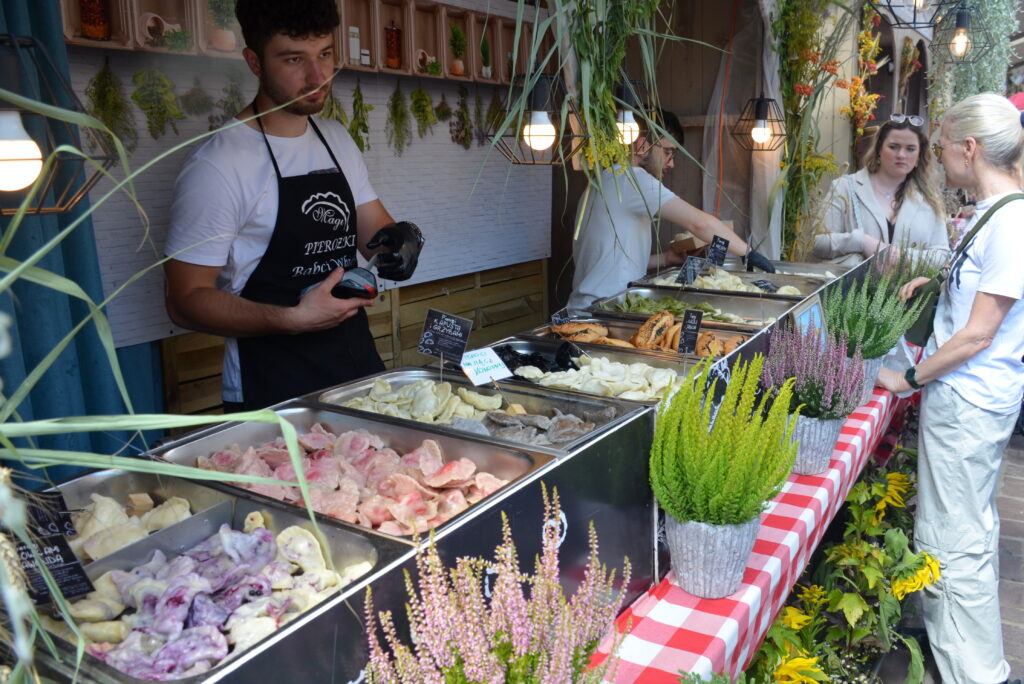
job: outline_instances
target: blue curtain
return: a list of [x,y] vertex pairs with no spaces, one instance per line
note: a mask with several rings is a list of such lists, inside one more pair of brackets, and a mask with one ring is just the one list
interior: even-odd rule
[[[94,327],[89,324],[46,373],[16,413],[21,420],[83,415],[120,414],[126,411],[109,364]],[[0,297],[0,309],[11,317],[12,354],[0,361],[4,397],[10,395],[51,348],[89,313],[84,305],[49,289],[20,282]],[[59,70],[70,80],[58,0],[0,0],[0,33],[34,37],[44,45]],[[76,281],[96,303],[104,298],[91,220],[86,220],[38,265]],[[117,353],[135,412],[143,413],[161,412],[163,402],[160,381],[160,352],[156,342],[119,349]],[[37,440],[38,445],[45,448],[125,454],[136,453],[145,447],[143,440],[128,433],[65,434]],[[7,254],[22,261],[72,222],[88,205],[86,199],[71,213],[27,218],[21,226]],[[20,480],[21,486],[34,487],[75,474],[77,469],[65,466],[25,474]],[[24,94],[32,95],[33,83],[23,83]],[[10,218],[3,217],[0,227],[4,232],[9,228]],[[150,441],[159,435],[148,434]]]

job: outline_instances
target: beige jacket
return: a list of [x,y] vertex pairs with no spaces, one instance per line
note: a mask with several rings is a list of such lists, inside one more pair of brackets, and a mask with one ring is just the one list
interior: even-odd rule
[[[888,229],[884,211],[878,202],[869,180],[867,168],[850,175],[845,175],[833,181],[826,204],[824,224],[828,232],[815,236],[813,252],[818,259],[845,265],[853,265],[863,260],[863,237],[868,234],[885,244],[889,244]],[[896,219],[893,242],[897,246],[904,244],[921,249],[936,250],[935,259],[944,261],[949,255],[949,241],[945,218],[937,213],[917,193],[906,195]]]

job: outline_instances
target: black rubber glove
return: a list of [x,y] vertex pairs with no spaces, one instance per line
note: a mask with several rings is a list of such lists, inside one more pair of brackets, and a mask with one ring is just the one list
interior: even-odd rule
[[776,269],[766,257],[755,250],[751,249],[744,259],[747,271],[752,271],[756,268],[768,273],[775,273]]
[[413,275],[424,240],[421,232],[417,226],[410,222],[404,221],[387,225],[380,229],[367,244],[368,250],[383,246],[390,251],[377,254],[376,265],[378,275],[383,278],[396,281],[406,280]]

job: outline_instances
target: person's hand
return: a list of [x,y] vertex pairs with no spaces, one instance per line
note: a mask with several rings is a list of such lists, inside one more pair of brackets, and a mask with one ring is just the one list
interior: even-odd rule
[[672,249],[670,249],[661,253],[662,260],[666,265],[675,266],[681,266],[685,261],[685,256],[679,254]]
[[911,298],[917,289],[931,280],[924,276],[915,278],[900,288],[899,295],[901,301],[905,301]]
[[751,249],[744,259],[747,271],[752,271],[756,268],[768,273],[775,273],[776,269],[764,255],[755,250]]
[[882,245],[881,241],[879,239],[869,235],[863,235],[862,240],[862,255],[865,257],[869,257],[875,254]]
[[383,246],[388,250],[378,254],[376,264],[379,276],[388,280],[403,281],[413,276],[424,240],[421,231],[411,222],[402,221],[384,226],[367,242],[367,249],[375,249]]
[[887,368],[882,367],[879,371],[875,384],[895,394],[902,394],[913,391],[913,389],[902,374]]
[[303,294],[298,304],[288,310],[289,328],[295,333],[318,331],[332,328],[356,314],[360,308],[373,305],[374,300],[359,297],[347,298],[336,298],[331,293],[332,289],[342,280],[345,270],[339,267],[320,283]]

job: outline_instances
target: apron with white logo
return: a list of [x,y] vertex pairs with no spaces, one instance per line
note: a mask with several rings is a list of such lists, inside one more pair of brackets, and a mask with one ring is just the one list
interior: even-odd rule
[[[357,222],[353,194],[341,167],[320,131],[310,117],[309,124],[327,150],[337,171],[283,178],[259,118],[260,128],[277,176],[279,206],[273,233],[265,253],[240,293],[242,297],[257,302],[289,307],[297,305],[304,289],[321,281],[337,268],[351,268],[357,266]],[[365,310],[361,307],[356,314],[332,329],[298,334],[281,334],[237,339],[244,408],[260,408],[385,369],[370,334]]]

